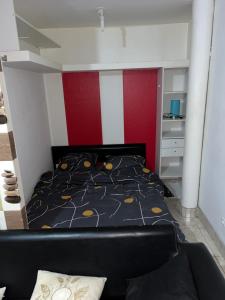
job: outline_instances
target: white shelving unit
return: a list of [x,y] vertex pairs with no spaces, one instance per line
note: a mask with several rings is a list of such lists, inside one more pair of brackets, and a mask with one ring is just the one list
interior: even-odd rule
[[83,64],[73,65],[63,64],[62,69],[64,72],[81,71],[93,71],[114,70],[133,69],[160,68],[173,68],[188,67],[189,65],[189,60],[178,60],[174,61],[151,61],[139,62],[131,63],[133,62],[121,63],[117,63],[103,64],[105,63],[97,64]]
[[20,69],[34,71],[34,72],[43,73],[52,73],[61,72],[61,65],[57,63],[49,61],[49,60],[41,56],[30,51],[13,51],[9,52],[0,52],[0,57],[5,57],[6,59],[7,60],[2,62],[4,66],[7,66]]
[[0,11],[0,32],[1,38],[0,45],[1,51],[24,51],[28,50],[40,55],[40,49],[57,48],[61,47],[54,41],[41,32],[41,31],[31,24],[26,20],[16,14],[14,7],[13,0],[1,0],[0,3],[1,10]]
[[[157,138],[156,161],[156,171],[165,184],[174,195],[176,197],[181,198],[182,184],[183,159],[184,153],[185,125],[186,106],[187,98],[188,70],[187,65],[170,68],[160,68],[158,76],[158,88],[157,111]],[[170,103],[172,99],[180,100],[180,114],[184,117],[180,119],[169,119],[163,116],[170,113]]]
[[175,91],[177,92],[171,91],[164,91],[164,95],[170,94],[168,95],[175,94],[173,95],[180,94],[185,94],[188,92],[184,91]]
[[35,47],[39,49],[48,48],[60,48],[60,46],[42,33],[36,28],[34,26],[24,19],[17,15],[16,17],[16,21],[18,36],[19,40],[21,40],[25,41]]
[[172,178],[181,178],[182,176],[182,167],[180,162],[179,161],[177,165],[169,165],[170,162],[168,160],[168,164],[166,166],[162,166],[161,173],[161,174],[164,179],[169,178],[169,179]]

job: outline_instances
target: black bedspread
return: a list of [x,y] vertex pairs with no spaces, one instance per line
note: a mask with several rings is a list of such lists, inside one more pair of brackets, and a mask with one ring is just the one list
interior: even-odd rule
[[176,228],[179,240],[184,241],[184,235],[180,230],[178,224],[171,215],[164,201],[163,185],[156,174],[152,173],[148,173],[140,166],[134,166],[110,172],[93,169],[85,171],[62,171],[58,169],[51,173],[44,174],[35,188],[31,201],[27,205],[28,222],[30,228],[61,228],[84,227],[102,227],[111,226],[144,225],[165,224],[172,223]]

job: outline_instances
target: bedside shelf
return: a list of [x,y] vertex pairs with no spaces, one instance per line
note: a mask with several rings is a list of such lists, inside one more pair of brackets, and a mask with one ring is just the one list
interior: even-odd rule
[[170,95],[171,94],[187,94],[187,91],[164,91],[164,94]]
[[[186,107],[188,96],[188,67],[177,68],[177,67],[171,68],[163,68],[158,71],[158,85],[157,108],[157,127],[156,168],[156,172],[166,185],[176,197],[180,198],[182,193],[182,181],[184,152],[185,138],[186,111]],[[179,114],[184,118],[178,119],[167,118],[163,116],[170,115],[171,109],[171,100],[175,99],[180,100],[180,110]]]
[[162,133],[162,139],[184,139],[184,131],[166,131]]
[[182,191],[182,178],[177,178],[173,179],[173,178],[171,179],[164,179],[163,181],[164,183],[174,196],[176,198],[181,199]]
[[177,165],[179,166],[162,166],[161,171],[161,176],[159,176],[163,179],[168,178],[181,178],[182,176],[182,165]]
[[184,122],[187,120],[185,118],[181,119],[171,119],[163,118],[163,120],[161,121],[166,122]]

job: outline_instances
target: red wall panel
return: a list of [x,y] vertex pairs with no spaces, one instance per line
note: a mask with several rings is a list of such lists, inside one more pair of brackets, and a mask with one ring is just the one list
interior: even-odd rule
[[102,144],[102,133],[101,116],[100,99],[99,76],[99,72],[73,72],[71,73],[63,73],[62,77],[63,81],[64,97],[66,114],[69,145],[77,145],[98,144]]
[[155,159],[156,137],[156,114],[157,92],[157,69],[152,69],[150,70],[127,70],[123,71],[124,112],[124,131],[125,143],[146,143],[146,147],[147,153],[146,157],[147,159],[147,165],[151,170],[155,171]]

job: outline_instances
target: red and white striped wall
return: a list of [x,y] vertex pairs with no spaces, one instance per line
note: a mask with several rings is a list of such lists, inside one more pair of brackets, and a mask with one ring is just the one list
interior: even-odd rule
[[[50,127],[53,145],[106,144],[141,143],[146,143],[147,147],[147,166],[154,170],[155,166],[156,121],[157,78],[157,69],[145,69],[143,70],[138,70],[87,72],[79,72],[63,73],[61,78],[56,74],[48,74],[45,79]],[[55,93],[54,85],[58,83],[63,87],[63,93],[59,91]]]

